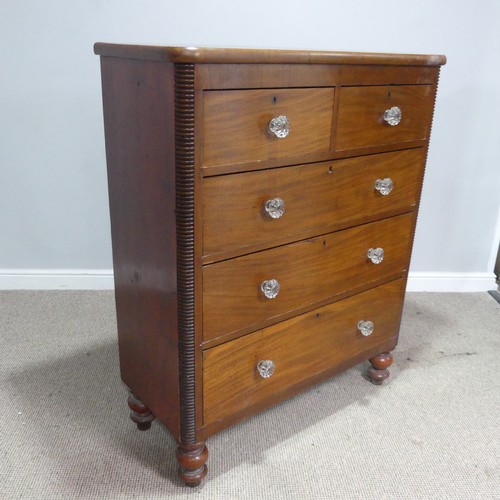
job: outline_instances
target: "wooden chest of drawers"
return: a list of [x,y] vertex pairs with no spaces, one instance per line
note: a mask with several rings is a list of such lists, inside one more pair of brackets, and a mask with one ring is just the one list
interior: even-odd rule
[[370,360],[369,378],[376,384],[387,378],[392,350],[396,345],[440,67],[445,57],[293,51],[230,50],[95,44],[101,62],[121,373],[128,388],[131,416],[141,430],[149,427],[156,416],[178,440],[179,476],[189,485],[197,485],[206,474],[207,449],[204,443],[208,436],[321,380],[363,361]]

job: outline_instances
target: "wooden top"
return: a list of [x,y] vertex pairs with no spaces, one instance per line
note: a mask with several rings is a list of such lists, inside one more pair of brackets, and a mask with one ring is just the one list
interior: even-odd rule
[[264,64],[268,63],[279,64],[349,64],[382,65],[433,66],[438,66],[446,64],[446,57],[442,55],[417,55],[374,53],[338,52],[299,50],[238,49],[228,48],[174,47],[129,45],[121,44],[95,43],[94,52],[99,55],[105,56],[182,63],[251,63]]

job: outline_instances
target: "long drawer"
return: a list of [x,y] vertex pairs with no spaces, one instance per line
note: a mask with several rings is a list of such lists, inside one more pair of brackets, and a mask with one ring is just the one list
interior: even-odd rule
[[[404,281],[399,279],[392,282],[288,320],[205,351],[203,357],[203,417],[205,426],[251,406],[337,365],[345,360],[360,354],[397,335],[401,311]],[[365,326],[363,335],[361,326]]]
[[[334,88],[304,88],[302,89],[270,89],[248,90],[208,91],[204,93],[203,166],[221,165],[249,161],[261,161],[274,158],[286,158],[296,155],[330,150],[333,113]],[[283,133],[281,138],[268,129],[272,119],[285,116],[288,132],[286,136],[284,130],[279,128],[285,123],[276,122],[278,134]]]
[[342,160],[206,178],[203,182],[203,255],[208,256],[233,249],[240,249],[253,244],[269,244],[281,238],[309,231],[325,232],[325,228],[370,218],[378,218],[385,213],[408,209],[416,204],[420,188],[424,159],[423,148],[359,157]]
[[[320,301],[371,282],[389,277],[404,271],[408,264],[411,236],[414,219],[413,212],[260,252],[205,266],[203,270],[203,340],[206,341],[254,325],[257,329],[260,323],[274,319],[278,321],[280,315]],[[376,249],[382,249],[384,254],[382,262],[378,262]]]

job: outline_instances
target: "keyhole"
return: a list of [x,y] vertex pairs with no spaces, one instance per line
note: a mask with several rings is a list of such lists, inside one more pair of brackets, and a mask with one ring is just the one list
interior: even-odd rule
[[276,96],[273,96],[272,99],[273,103],[277,103],[278,99]]
[[328,173],[331,174],[333,173],[333,167],[331,166],[329,166]]
[[326,240],[323,240],[323,247],[327,246],[326,245]]
[[391,91],[389,91],[388,94],[388,98],[392,97],[391,96]]

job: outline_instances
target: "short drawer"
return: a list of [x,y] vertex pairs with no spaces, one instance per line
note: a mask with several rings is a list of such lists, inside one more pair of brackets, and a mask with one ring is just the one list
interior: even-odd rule
[[[420,140],[428,138],[432,112],[434,87],[430,85],[346,87],[340,90],[339,107],[336,136],[334,146],[336,150],[342,150]],[[398,108],[401,114],[398,122]]]
[[[326,300],[335,295],[402,272],[407,268],[414,217],[413,212],[260,252],[204,266],[203,271],[203,337],[205,341],[249,327],[260,328],[263,322],[278,321],[280,316],[288,312]],[[369,249],[383,249],[384,257],[380,263],[374,263],[368,256]],[[276,284],[273,280],[279,283],[279,293]]]
[[[210,166],[290,157],[298,155],[330,150],[333,110],[334,88],[308,88],[306,89],[271,89],[216,91],[205,91],[203,99],[203,166]],[[284,116],[289,127],[288,135],[280,138],[268,129],[272,119]],[[279,123],[276,123],[277,133],[284,136],[285,131],[279,132]]]
[[208,256],[234,249],[243,249],[250,245],[271,245],[273,241],[310,231],[327,233],[329,228],[369,218],[374,219],[385,213],[408,209],[416,204],[420,190],[424,159],[423,148],[366,156],[342,160],[206,178],[203,182],[203,255]]
[[[397,335],[399,325],[404,289],[404,280],[400,279],[318,309],[205,351],[203,359],[203,380],[204,424],[207,425],[270,398],[314,376],[364,352]],[[269,361],[260,365],[264,376],[275,370],[268,378],[264,378],[259,372],[259,361]],[[360,321],[364,321],[364,335],[358,326]],[[266,372],[266,366],[271,369]]]

